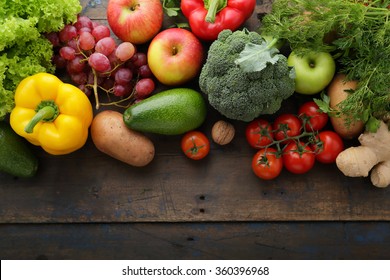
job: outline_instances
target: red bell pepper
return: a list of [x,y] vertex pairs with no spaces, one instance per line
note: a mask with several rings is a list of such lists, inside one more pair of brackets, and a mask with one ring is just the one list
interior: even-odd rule
[[184,16],[188,19],[192,32],[199,38],[206,41],[211,41],[217,39],[218,35],[222,30],[227,29],[234,31],[238,29],[252,14],[256,5],[256,0],[181,0],[181,9]]

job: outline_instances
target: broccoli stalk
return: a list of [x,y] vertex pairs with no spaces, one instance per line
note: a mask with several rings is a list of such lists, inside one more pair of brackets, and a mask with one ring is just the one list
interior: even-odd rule
[[260,34],[246,30],[241,30],[233,32],[229,30],[224,30],[219,34],[218,39],[213,42],[210,46],[207,59],[200,73],[199,82],[200,89],[206,94],[210,104],[218,111],[227,118],[244,121],[250,121],[259,116],[265,114],[272,114],[280,109],[282,101],[288,98],[294,93],[295,85],[294,81],[295,73],[293,69],[287,65],[287,58],[278,51],[274,46],[276,40],[271,41],[268,45]]

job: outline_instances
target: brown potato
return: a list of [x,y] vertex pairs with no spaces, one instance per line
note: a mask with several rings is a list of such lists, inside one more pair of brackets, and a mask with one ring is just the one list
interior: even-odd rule
[[95,116],[91,125],[91,137],[97,149],[106,154],[114,158],[133,166],[141,167],[147,165],[153,160],[155,153],[154,145],[151,140],[141,133],[130,129],[124,124],[122,114],[118,112],[110,110],[106,110],[99,113]]
[[[345,81],[346,76],[343,74],[336,74],[334,78],[328,87],[327,93],[330,99],[330,107],[336,109],[338,104],[347,98],[348,94],[345,90],[350,90],[356,89],[357,85],[357,81]],[[358,136],[363,132],[364,128],[364,122],[360,121],[351,122],[349,126],[346,125],[346,121],[349,116],[343,116],[341,117],[330,117],[331,122],[335,131],[344,139],[350,139],[354,138]]]

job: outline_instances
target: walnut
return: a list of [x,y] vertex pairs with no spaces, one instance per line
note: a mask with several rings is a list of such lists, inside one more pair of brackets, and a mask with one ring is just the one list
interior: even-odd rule
[[222,120],[219,120],[213,125],[211,133],[213,141],[218,144],[221,145],[225,145],[230,143],[233,139],[235,135],[235,129],[233,125],[232,124]]

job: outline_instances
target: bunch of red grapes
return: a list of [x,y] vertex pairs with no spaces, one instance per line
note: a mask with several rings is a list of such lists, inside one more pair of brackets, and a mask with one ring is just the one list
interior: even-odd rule
[[102,90],[108,93],[122,98],[127,97],[131,97],[133,102],[146,98],[155,90],[155,84],[152,73],[147,63],[147,57],[145,53],[137,51],[136,46],[129,42],[123,42],[117,43],[111,36],[110,29],[106,26],[93,21],[89,18],[81,15],[73,25],[66,25],[60,32],[47,34],[47,37],[54,46],[55,52],[53,59],[57,69],[65,69],[71,79],[85,94],[89,96],[94,93],[96,101],[96,107],[99,108],[98,91]]

